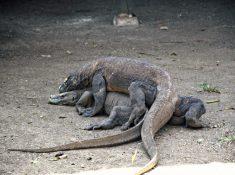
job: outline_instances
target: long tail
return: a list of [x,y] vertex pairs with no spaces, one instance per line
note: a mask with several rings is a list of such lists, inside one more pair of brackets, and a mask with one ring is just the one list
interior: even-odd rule
[[154,168],[158,164],[159,158],[156,143],[154,139],[155,133],[163,126],[169,121],[175,109],[175,104],[178,98],[172,85],[170,81],[170,78],[166,72],[167,77],[166,82],[161,88],[158,95],[145,118],[142,128],[141,133],[141,137],[145,148],[149,155],[151,159],[145,166],[138,171],[135,175],[141,175],[149,171]]
[[92,148],[105,147],[109,147],[118,145],[133,141],[138,139],[139,138],[140,138],[141,129],[143,122],[143,118],[137,125],[132,128],[129,129],[118,134],[108,136],[104,137],[86,140],[81,141],[77,141],[72,143],[67,144],[53,147],[48,148],[30,149],[7,149],[10,151],[31,152],[32,153],[46,153],[60,151],[74,150]]

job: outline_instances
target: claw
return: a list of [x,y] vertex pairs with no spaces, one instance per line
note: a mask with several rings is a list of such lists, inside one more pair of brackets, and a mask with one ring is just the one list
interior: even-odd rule
[[137,125],[139,121],[139,118],[136,118],[134,121],[134,125]]
[[88,126],[83,129],[85,130],[96,130],[101,128],[100,125],[96,124],[90,124],[92,125],[88,125]]
[[84,127],[83,130],[92,130],[93,129],[92,125],[91,125]]
[[121,130],[124,131],[128,129],[129,129],[130,125],[129,127],[129,123],[126,123],[121,126]]
[[85,117],[89,117],[93,116],[93,109],[91,108],[86,108],[84,111],[82,116]]

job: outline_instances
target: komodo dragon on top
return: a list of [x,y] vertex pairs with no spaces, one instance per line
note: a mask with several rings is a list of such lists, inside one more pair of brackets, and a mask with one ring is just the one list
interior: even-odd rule
[[[180,101],[176,94],[169,75],[167,72],[154,65],[136,60],[125,58],[109,57],[94,61],[85,65],[85,66],[76,73],[71,74],[59,88],[59,93],[76,90],[85,89],[91,87],[94,100],[94,106],[83,110],[83,116],[93,116],[99,112],[103,107],[106,97],[106,92],[117,92],[129,94],[132,109],[129,119],[122,127],[124,131],[118,134],[104,137],[109,140],[104,141],[103,138],[93,139],[89,141],[85,140],[81,142],[80,141],[65,145],[51,148],[45,148],[42,152],[49,152],[61,150],[67,150],[116,145],[134,140],[138,137],[140,132],[143,143],[151,159],[151,161],[136,174],[142,174],[148,171],[158,164],[158,156],[156,144],[154,138],[155,133],[165,124],[169,121],[175,109],[176,103]],[[144,118],[138,123],[137,122],[144,114]],[[29,149],[27,152],[37,152],[37,151]],[[133,123],[136,125],[132,128],[128,129]],[[101,143],[97,145],[97,141]],[[149,106],[149,111],[146,110]],[[24,151],[24,149],[20,150],[17,151]],[[77,107],[79,110],[79,103]]]

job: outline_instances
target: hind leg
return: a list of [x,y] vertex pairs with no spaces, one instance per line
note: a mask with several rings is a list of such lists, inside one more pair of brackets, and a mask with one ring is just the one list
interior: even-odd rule
[[186,123],[186,127],[199,128],[204,127],[202,123],[199,119],[205,112],[205,108],[203,104],[200,102],[196,103],[191,104],[191,105],[188,111],[186,112],[185,117]]
[[128,121],[128,117],[129,117],[131,113],[133,108],[132,107],[120,106],[115,106],[112,110],[109,116],[109,118],[104,120],[97,124],[92,124],[84,128],[85,130],[89,130],[106,129],[112,129],[116,126],[118,126],[122,125],[126,122]]
[[200,120],[199,119],[206,111],[206,110],[202,101],[199,99],[191,97],[183,96],[179,96],[179,102],[176,106],[175,112],[169,122],[169,124],[176,125],[186,125],[186,127],[199,128],[204,127]]
[[133,108],[133,109],[130,116],[129,120],[120,128],[123,130],[127,130],[133,123],[137,124],[139,120],[147,110],[147,108],[145,104],[145,95],[144,90],[143,90],[138,82],[133,82],[128,89],[129,91],[131,101],[131,105]]

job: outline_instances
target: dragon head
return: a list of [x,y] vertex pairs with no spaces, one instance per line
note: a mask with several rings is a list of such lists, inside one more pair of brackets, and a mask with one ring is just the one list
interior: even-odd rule
[[90,82],[88,77],[87,76],[82,74],[83,73],[71,73],[64,81],[59,87],[59,93],[69,92],[70,91],[77,90],[81,90],[87,88],[89,86],[89,82]]
[[71,92],[66,92],[59,94],[55,95],[51,95],[49,98],[49,104],[60,105],[67,105],[74,106],[80,97],[81,93],[78,92],[80,91],[69,91]]

